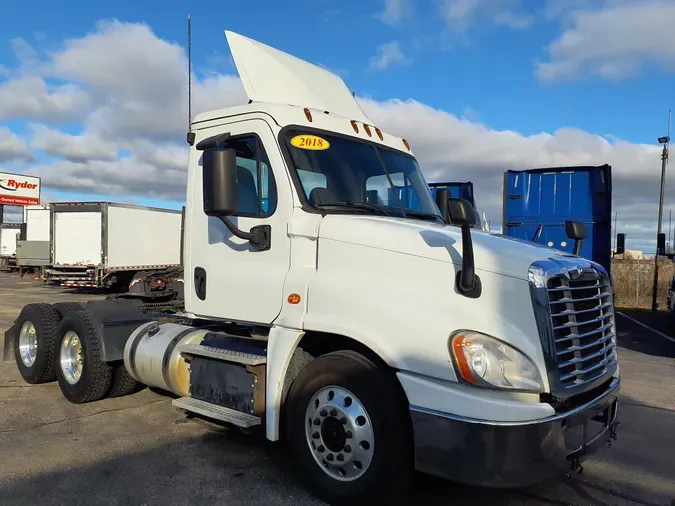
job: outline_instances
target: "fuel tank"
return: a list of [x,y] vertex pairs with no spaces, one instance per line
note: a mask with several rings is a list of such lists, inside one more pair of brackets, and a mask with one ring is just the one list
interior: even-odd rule
[[136,380],[144,384],[172,392],[181,396],[189,396],[189,371],[188,366],[183,358],[177,350],[179,345],[200,343],[207,331],[193,327],[174,323],[153,321],[142,325],[135,330],[127,341],[124,352],[124,363],[127,370]]

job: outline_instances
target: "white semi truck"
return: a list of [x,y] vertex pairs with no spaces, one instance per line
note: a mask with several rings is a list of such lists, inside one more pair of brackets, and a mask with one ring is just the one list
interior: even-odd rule
[[440,192],[434,202],[408,142],[373,126],[339,76],[238,34],[225,32],[250,103],[197,115],[191,126],[185,226],[185,313],[173,317],[153,315],[122,301],[89,302],[85,308],[42,304],[26,305],[7,337],[13,339],[17,364],[27,382],[57,380],[65,397],[76,404],[133,391],[143,383],[178,394],[174,406],[195,416],[248,429],[259,427],[270,441],[287,440],[310,487],[332,504],[372,499],[384,504],[406,486],[413,469],[475,485],[520,487],[578,467],[586,456],[616,436],[619,371],[610,278],[601,266],[576,256],[473,229],[475,215],[469,203]]

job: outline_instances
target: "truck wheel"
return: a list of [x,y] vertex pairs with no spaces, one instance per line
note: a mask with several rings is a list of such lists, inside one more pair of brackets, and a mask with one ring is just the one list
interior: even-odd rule
[[108,393],[107,396],[113,398],[129,395],[140,391],[144,389],[145,385],[134,379],[128,372],[123,364],[115,366],[112,376],[112,384]]
[[15,352],[15,359],[20,373],[26,382],[33,384],[45,383],[56,379],[55,368],[55,347],[59,317],[57,311],[48,304],[43,303],[25,305],[15,324],[14,348]]
[[58,313],[60,318],[63,319],[66,315],[68,313],[73,311],[77,311],[85,309],[86,305],[85,303],[73,302],[58,302],[51,305]]
[[56,373],[60,388],[66,399],[73,403],[82,403],[94,401],[102,398],[109,392],[112,382],[113,367],[101,360],[99,337],[86,309],[68,313],[59,326],[57,333],[58,365]]
[[413,458],[410,419],[406,401],[394,377],[358,353],[345,350],[323,355],[309,363],[297,377],[290,389],[286,408],[288,440],[310,488],[322,499],[331,504],[351,504],[365,502],[389,504],[400,498],[401,492],[407,487],[412,471]]

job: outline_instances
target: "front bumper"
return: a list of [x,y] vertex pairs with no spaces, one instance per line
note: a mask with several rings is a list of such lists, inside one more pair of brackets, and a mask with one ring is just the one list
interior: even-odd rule
[[610,442],[616,435],[619,387],[620,381],[617,377],[601,395],[589,402],[564,413],[557,414],[544,419],[524,422],[490,422],[460,417],[419,408],[411,407],[414,435],[416,468],[420,471],[467,484],[482,486],[505,487],[527,486],[550,478],[577,466],[584,458]]

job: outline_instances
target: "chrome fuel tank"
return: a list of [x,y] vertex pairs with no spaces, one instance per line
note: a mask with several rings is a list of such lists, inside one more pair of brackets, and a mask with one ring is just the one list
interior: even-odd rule
[[183,358],[177,350],[179,345],[200,343],[207,331],[193,327],[169,322],[155,322],[145,323],[137,328],[126,342],[124,353],[124,364],[129,373],[137,380],[144,384],[172,392],[181,396],[189,396],[189,371],[188,366]]

